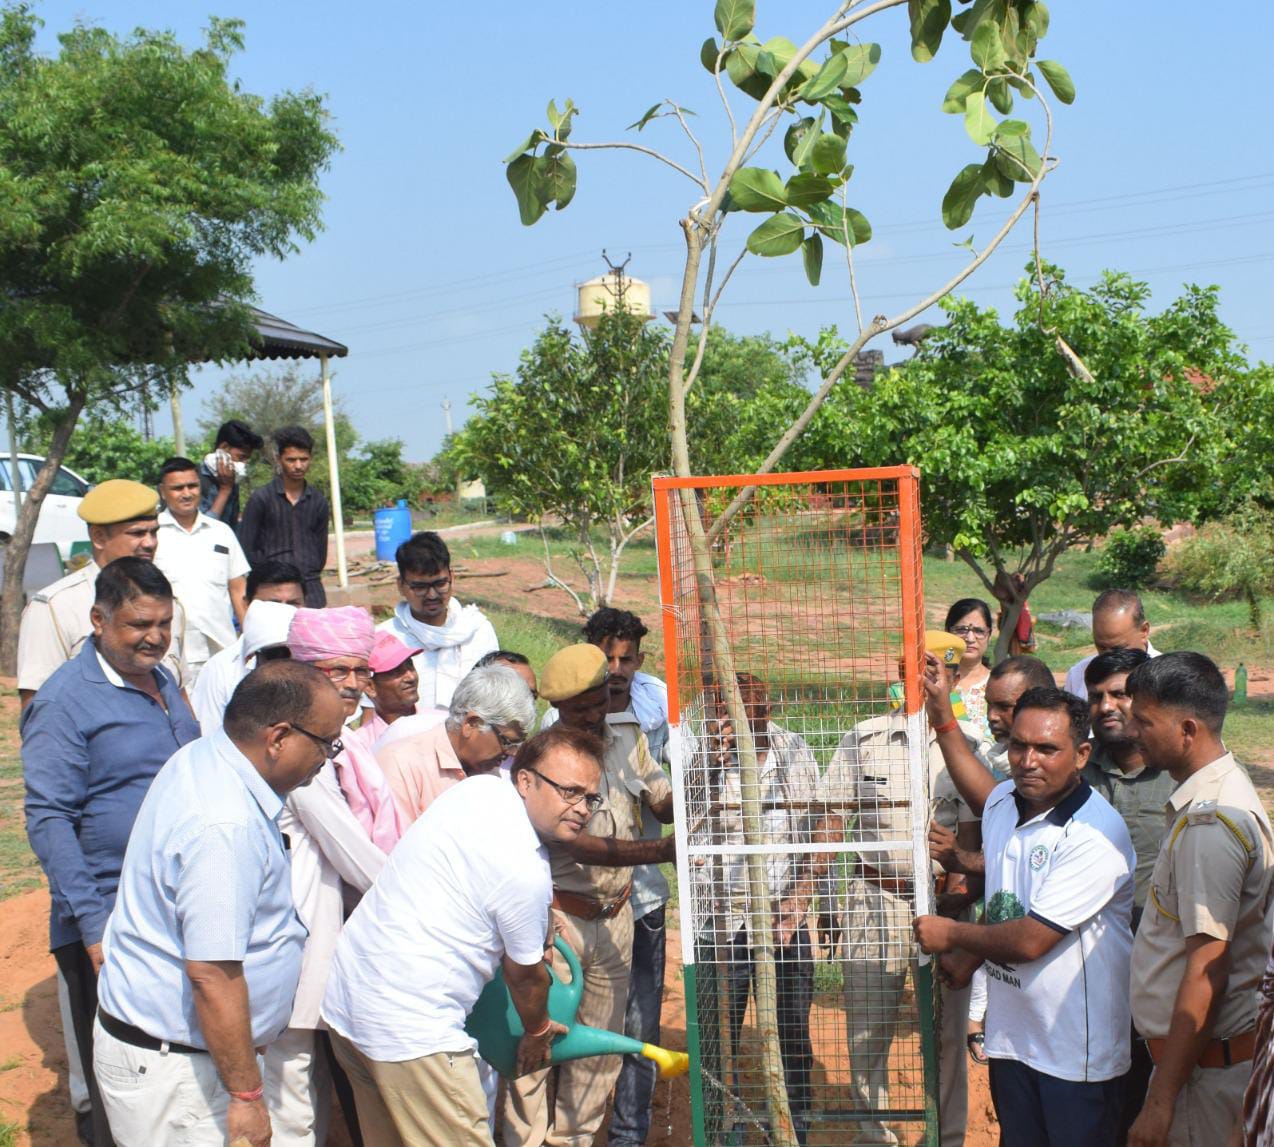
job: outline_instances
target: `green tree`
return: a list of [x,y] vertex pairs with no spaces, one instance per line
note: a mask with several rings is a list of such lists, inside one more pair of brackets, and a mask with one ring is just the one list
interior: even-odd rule
[[[723,105],[730,133],[725,162],[710,175],[706,149],[691,128],[687,109],[667,100],[650,106],[629,128],[640,132],[658,120],[675,124],[690,145],[682,161],[637,141],[583,142],[571,138],[578,109],[572,100],[548,105],[546,128],[535,128],[507,158],[507,178],[526,226],[569,204],[576,194],[575,152],[595,150],[635,150],[673,169],[693,185],[691,204],[679,218],[687,251],[668,366],[668,419],[672,469],[677,476],[692,475],[691,439],[698,435],[688,422],[687,400],[701,371],[702,355],[687,355],[697,311],[707,331],[722,291],[746,256],[779,257],[800,251],[810,283],[821,281],[826,249],[845,260],[859,330],[756,469],[771,472],[803,433],[868,341],[925,311],[976,271],[1038,200],[1039,188],[1053,166],[1051,96],[1070,104],[1076,93],[1063,65],[1035,57],[1049,24],[1048,8],[1037,0],[979,0],[955,13],[950,0],[837,0],[824,23],[800,44],[778,34],[763,40],[756,33],[756,0],[717,0],[713,12],[717,35],[702,43],[700,58]],[[979,250],[968,237],[969,259],[955,275],[900,311],[866,321],[854,269],[854,248],[871,240],[870,221],[849,196],[851,138],[864,97],[862,87],[881,59],[880,45],[863,40],[863,24],[903,13],[904,3],[915,61],[934,60],[949,29],[966,42],[972,65],[955,77],[942,101],[942,111],[959,116],[980,158],[957,173],[941,203],[942,218],[953,230],[969,223],[980,197],[1018,198],[1003,224]],[[703,522],[692,490],[681,491],[681,516],[688,533],[704,630],[700,655],[712,673],[736,733],[743,793],[759,793],[756,753],[736,679],[733,650],[715,595],[711,546],[754,495],[756,487],[747,487],[708,525]],[[769,885],[764,858],[758,853],[748,858],[760,1058],[772,1138],[781,1147],[797,1142],[786,1097],[778,1038],[774,962],[768,917]],[[749,230],[738,257],[720,255],[720,240],[730,222],[747,215],[764,217]],[[760,802],[748,797],[741,808],[745,843],[758,846],[764,839]],[[729,84],[752,102],[737,116]],[[766,164],[781,143],[780,172]],[[1013,116],[1016,104],[1036,122]],[[1040,146],[1031,138],[1042,127]]]
[[[573,595],[582,614],[608,603],[614,595],[620,557],[629,541],[651,523],[649,474],[667,466],[666,407],[668,334],[620,308],[603,314],[595,328],[577,336],[555,316],[523,354],[515,376],[495,376],[490,394],[474,399],[476,412],[456,435],[447,455],[453,464],[482,477],[490,494],[510,514],[542,522],[547,515],[559,518],[576,538],[575,557],[587,580],[587,603],[548,568],[549,581]],[[606,554],[599,553],[592,534],[596,526],[606,531]]]
[[247,348],[252,259],[265,255],[283,258],[319,228],[321,200],[318,179],[336,145],[319,95],[285,92],[267,101],[244,90],[229,75],[230,60],[243,44],[239,22],[212,19],[201,47],[187,52],[171,34],[141,30],[124,39],[82,24],[61,35],[56,56],[37,55],[33,45],[38,22],[26,3],[0,7],[0,296],[1,384],[35,409],[64,411],[43,452],[47,460],[22,508],[6,557],[0,663],[13,672],[24,560],[42,500],[66,451],[80,413],[88,404],[96,414],[185,385],[188,362],[232,358]]
[[[1046,579],[1065,550],[1149,518],[1168,523],[1196,518],[1208,509],[1230,446],[1226,434],[1227,381],[1244,370],[1231,333],[1218,318],[1216,290],[1191,288],[1159,314],[1146,313],[1147,287],[1124,274],[1106,273],[1092,290],[1070,287],[1056,268],[1044,268],[1045,276],[1022,281],[1015,325],[1003,326],[994,311],[962,299],[944,303],[949,323],[936,329],[917,356],[856,397],[852,432],[843,443],[844,453],[865,465],[912,463],[922,467],[925,522],[930,541],[952,546],[992,593],[1014,573],[1022,574],[1021,594],[1013,601],[995,652],[1002,657],[1023,600]],[[1054,350],[1059,335],[1082,356],[1082,368]]]
[[364,443],[356,452],[342,459],[341,478],[342,495],[347,517],[354,513],[369,514],[378,508],[393,504],[397,499],[405,499],[414,505],[426,488],[426,476],[422,468],[407,463],[402,456],[404,445],[401,440],[387,439]]

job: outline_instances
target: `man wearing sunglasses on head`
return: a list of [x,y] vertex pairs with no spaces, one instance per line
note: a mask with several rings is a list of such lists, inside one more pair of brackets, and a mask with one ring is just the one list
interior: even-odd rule
[[[554,919],[564,939],[578,955],[585,977],[577,1022],[613,1031],[623,1030],[632,955],[633,922],[631,900],[633,866],[674,860],[674,838],[641,840],[643,805],[665,824],[672,822],[672,794],[669,782],[652,757],[637,718],[629,713],[609,713],[608,656],[594,644],[577,644],[557,652],[546,664],[539,678],[539,693],[557,708],[559,725],[599,735],[604,743],[603,768],[597,795],[567,784],[549,768],[540,769],[535,783],[554,789],[584,827],[572,843],[548,845],[553,879]],[[510,1082],[504,1110],[504,1141],[508,1146],[591,1143],[605,1116],[607,1101],[622,1066],[618,1055],[564,1063],[558,1067],[555,1113],[550,1124],[546,1070]]]

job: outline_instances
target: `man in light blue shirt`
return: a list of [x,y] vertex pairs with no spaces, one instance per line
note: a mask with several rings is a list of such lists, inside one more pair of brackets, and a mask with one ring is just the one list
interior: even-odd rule
[[91,638],[43,684],[21,718],[26,823],[30,843],[50,881],[50,947],[67,986],[69,1025],[75,1041],[67,1046],[83,1066],[89,1101],[88,1120],[77,1115],[82,1137],[101,1147],[111,1143],[105,1115],[92,1073],[92,1028],[97,1007],[96,976],[102,960],[102,937],[114,899],[131,827],[153,779],[174,752],[200,735],[197,723],[173,676],[160,662],[169,646],[174,606],[172,587],[156,565],[140,558],[126,556],[108,564],[95,580]]
[[122,872],[116,905],[106,932],[94,1042],[94,1066],[115,1141],[123,1147],[172,1142],[220,1144],[241,1139],[253,1145],[268,1143],[271,1131],[255,1049],[271,1042],[288,1024],[306,933],[293,907],[287,842],[276,824],[286,793],[312,779],[325,759],[337,755],[345,708],[333,685],[309,665],[279,660],[258,668],[239,684],[227,708],[223,729],[180,750],[161,770],[137,816]]

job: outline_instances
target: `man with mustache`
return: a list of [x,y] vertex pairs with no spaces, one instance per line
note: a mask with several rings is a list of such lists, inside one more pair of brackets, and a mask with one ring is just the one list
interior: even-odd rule
[[95,579],[91,639],[42,686],[20,720],[29,841],[48,877],[53,904],[50,920],[50,944],[59,969],[67,984],[75,1046],[89,1092],[93,1144],[111,1143],[104,1110],[92,1070],[92,1024],[97,1005],[96,975],[101,966],[103,932],[115,898],[131,828],[152,780],[174,751],[199,737],[199,727],[171,672],[159,664],[169,646],[174,604],[170,583],[153,563],[133,556],[112,561]]
[[[94,583],[100,571],[116,559],[127,556],[153,562],[157,547],[158,525],[158,499],[153,488],[127,479],[111,479],[97,485],[81,501],[76,513],[87,523],[93,559],[80,569],[42,589],[31,598],[23,612],[18,643],[18,691],[23,708],[55,670],[76,656],[93,631],[89,615],[94,602]],[[187,672],[183,651],[186,617],[180,602],[175,602],[170,645],[164,660],[180,687],[185,688]]]
[[[609,713],[608,656],[594,644],[578,644],[559,651],[546,664],[540,677],[540,694],[558,708],[558,725],[602,737],[604,750],[599,802],[544,769],[540,779],[558,790],[582,831],[571,844],[550,844],[554,916],[562,936],[579,956],[585,978],[577,1019],[581,1023],[614,1031],[623,1029],[628,992],[633,940],[632,869],[638,865],[673,860],[676,839],[641,840],[643,805],[665,824],[672,822],[672,794],[669,782],[653,759],[637,719],[626,713]],[[561,1147],[587,1147],[604,1119],[608,1097],[622,1067],[618,1055],[564,1063],[558,1069],[555,1117],[550,1124],[546,1070],[522,1077],[510,1084],[505,1107],[504,1142],[510,1147],[550,1144]]]

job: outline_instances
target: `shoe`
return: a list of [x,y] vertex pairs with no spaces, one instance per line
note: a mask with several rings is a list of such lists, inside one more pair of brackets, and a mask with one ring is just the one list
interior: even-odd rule
[[980,1066],[985,1066],[989,1063],[989,1059],[984,1050],[985,1036],[983,1032],[974,1032],[967,1036],[967,1044],[970,1057],[973,1062]]

